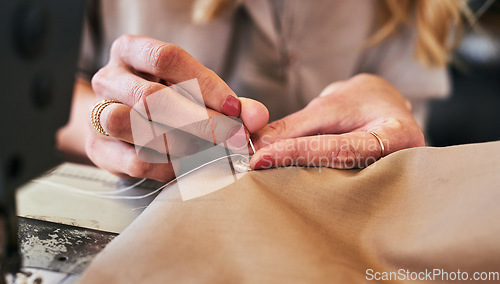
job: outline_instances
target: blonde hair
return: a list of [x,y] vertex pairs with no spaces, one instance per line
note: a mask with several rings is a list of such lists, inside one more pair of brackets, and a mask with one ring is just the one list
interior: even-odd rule
[[[445,66],[449,60],[451,51],[458,41],[462,26],[462,13],[468,9],[464,0],[379,0],[379,28],[372,37],[367,40],[367,46],[375,45],[397,33],[400,28],[406,25],[415,24],[418,34],[416,42],[416,57],[419,61],[428,66]],[[196,0],[193,9],[193,20],[197,23],[205,23],[217,17],[227,10],[237,5],[240,1],[238,0]]]
[[196,0],[194,3],[192,17],[193,21],[198,24],[204,24],[217,17],[227,10],[239,4],[240,0]]
[[464,0],[385,0],[379,5],[380,27],[376,33],[368,40],[368,44],[376,44],[388,38],[397,32],[399,27],[412,24],[412,18],[417,29],[416,52],[416,57],[424,64],[428,66],[444,66],[449,61],[450,53],[459,41],[462,28],[462,14],[467,8],[466,4]]

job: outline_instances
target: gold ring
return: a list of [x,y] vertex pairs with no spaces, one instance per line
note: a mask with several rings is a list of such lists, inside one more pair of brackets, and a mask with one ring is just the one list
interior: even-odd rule
[[97,131],[102,134],[106,136],[110,135],[105,131],[101,125],[100,120],[100,116],[103,110],[108,106],[114,103],[120,103],[119,101],[113,100],[103,100],[94,105],[94,106],[91,111],[90,117],[91,121],[91,123],[95,129]]
[[381,150],[380,153],[380,157],[383,157],[385,154],[385,148],[381,138],[374,132],[373,131],[369,132],[369,133],[375,137],[380,145]]

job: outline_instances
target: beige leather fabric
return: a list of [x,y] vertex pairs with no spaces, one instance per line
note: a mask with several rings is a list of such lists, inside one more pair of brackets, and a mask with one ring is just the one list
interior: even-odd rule
[[236,182],[216,192],[183,203],[177,189],[171,188],[162,192],[142,214],[98,256],[80,280],[85,283],[242,283],[325,283],[349,283],[366,282],[367,270],[387,272],[405,269],[411,272],[439,269],[449,272],[467,272],[470,277],[475,272],[500,271],[500,142],[443,148],[418,148],[400,151],[390,155],[362,170],[283,168],[250,172]]

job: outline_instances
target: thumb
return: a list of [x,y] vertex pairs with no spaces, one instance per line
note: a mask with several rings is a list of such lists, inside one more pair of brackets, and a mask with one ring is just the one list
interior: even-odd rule
[[267,108],[261,103],[255,100],[243,97],[239,97],[242,106],[241,110],[240,117],[246,127],[251,134],[261,129],[268,123],[269,117],[269,112]]

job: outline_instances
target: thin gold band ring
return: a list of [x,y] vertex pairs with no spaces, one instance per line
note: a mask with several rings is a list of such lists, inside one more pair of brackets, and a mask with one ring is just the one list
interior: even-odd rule
[[374,131],[370,131],[372,132],[368,132],[376,138],[379,144],[381,149],[380,153],[380,157],[383,157],[385,154],[385,148],[381,138],[380,138],[378,134],[377,135]]

